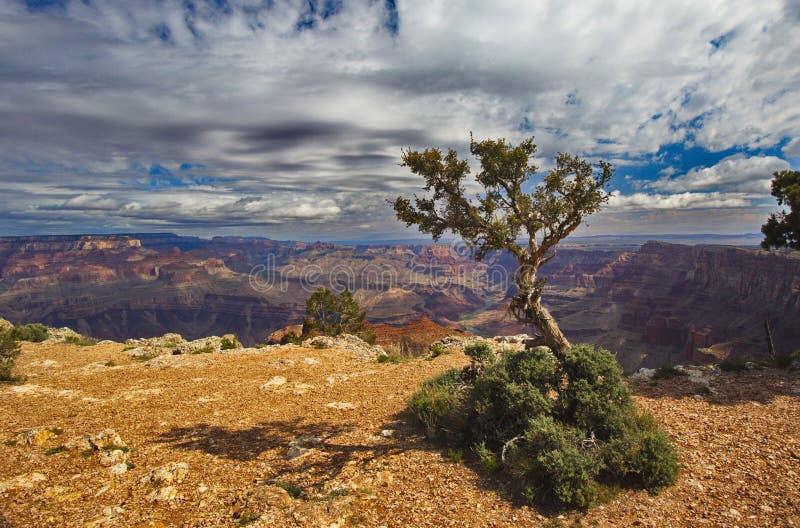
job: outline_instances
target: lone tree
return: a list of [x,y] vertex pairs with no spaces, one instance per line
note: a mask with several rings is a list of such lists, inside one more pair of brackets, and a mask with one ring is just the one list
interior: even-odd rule
[[421,152],[408,149],[402,152],[402,165],[424,178],[427,196],[414,196],[413,200],[400,196],[392,202],[397,218],[408,226],[416,225],[421,232],[430,234],[436,242],[447,230],[457,235],[473,248],[475,258],[480,261],[493,251],[505,249],[517,257],[519,266],[516,278],[517,292],[511,301],[510,310],[518,320],[534,324],[541,332],[544,344],[558,354],[572,347],[548,311],[541,303],[541,295],[547,278],[537,276],[539,269],[556,255],[556,245],[581,225],[585,217],[597,211],[609,196],[605,189],[613,174],[610,163],[601,161],[596,172],[587,160],[565,153],[558,154],[555,166],[529,193],[522,189],[538,168],[530,162],[537,150],[532,138],[513,146],[503,139],[476,141],[471,138],[470,153],[480,160],[481,170],[475,178],[485,191],[473,200],[467,197],[464,181],[470,170],[468,162],[460,159],[452,148],[445,155],[438,148],[429,148]]
[[306,310],[307,314],[303,324],[303,335],[315,332],[326,335],[338,335],[344,333],[359,335],[365,332],[364,326],[365,312],[361,310],[348,289],[343,290],[338,296],[329,289],[325,288],[320,288],[311,295],[306,304]]
[[778,205],[785,205],[789,207],[789,212],[781,211],[770,215],[766,223],[760,228],[765,237],[761,244],[764,249],[787,247],[793,249],[800,249],[800,171],[786,171],[775,172],[771,187],[771,194],[777,198]]

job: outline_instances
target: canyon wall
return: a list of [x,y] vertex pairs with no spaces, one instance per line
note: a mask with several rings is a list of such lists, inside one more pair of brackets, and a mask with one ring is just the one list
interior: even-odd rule
[[[218,237],[211,240],[165,234],[139,234],[126,236],[72,236],[0,238],[0,315],[15,322],[41,321],[54,326],[66,325],[94,337],[121,339],[176,331],[190,338],[235,331],[246,344],[262,341],[273,330],[302,320],[305,300],[317,286],[350,287],[374,323],[403,324],[426,316],[439,324],[490,334],[533,331],[508,316],[506,308],[517,263],[508,254],[494,254],[479,264],[445,246],[419,245],[336,246],[328,243],[279,242],[261,238]],[[759,356],[765,353],[763,324],[765,317],[771,325],[778,348],[786,351],[800,348],[800,258],[797,254],[770,252],[724,246],[690,246],[650,242],[636,250],[601,247],[565,248],[542,271],[548,278],[544,300],[572,342],[594,342],[614,349],[626,369],[663,363],[714,361],[731,354]]]

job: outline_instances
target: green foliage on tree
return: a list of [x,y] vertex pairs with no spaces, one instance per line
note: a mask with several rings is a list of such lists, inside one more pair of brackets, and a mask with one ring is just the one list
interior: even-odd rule
[[764,239],[760,245],[765,249],[787,247],[793,249],[800,249],[800,171],[784,170],[786,171],[775,172],[771,186],[771,193],[777,200],[779,206],[788,206],[789,212],[783,210],[777,213],[771,214],[766,223],[762,226],[761,230],[764,235]]
[[303,324],[303,335],[307,336],[313,333],[334,336],[344,333],[356,335],[367,335],[364,323],[365,314],[353,298],[349,289],[345,289],[338,295],[326,288],[319,288],[308,300],[306,304],[306,317]]
[[475,258],[480,261],[493,251],[504,250],[511,252],[518,259],[517,292],[509,308],[519,320],[532,323],[542,332],[544,343],[556,352],[569,348],[570,344],[539,300],[547,279],[537,276],[539,268],[555,256],[557,244],[581,225],[585,217],[596,212],[609,199],[605,188],[612,176],[611,164],[601,161],[596,171],[589,162],[571,154],[561,153],[556,157],[555,165],[529,193],[522,189],[539,170],[531,161],[537,150],[532,138],[514,146],[502,139],[470,140],[470,153],[480,161],[481,169],[475,177],[484,190],[475,200],[469,197],[464,183],[471,170],[467,161],[459,160],[456,152],[451,149],[445,154],[435,147],[422,151],[404,150],[401,163],[424,179],[425,196],[397,197],[392,203],[398,219],[410,226],[415,224],[421,232],[428,233],[437,241],[448,231],[460,237],[473,248]]
[[646,489],[654,493],[676,481],[679,468],[676,450],[651,416],[637,414],[629,391],[622,380],[621,370],[611,352],[588,345],[576,345],[557,356],[545,347],[501,354],[499,358],[484,363],[485,368],[476,375],[473,367],[448,371],[422,383],[410,401],[408,411],[425,427],[430,438],[444,443],[450,448],[474,452],[483,466],[492,471],[500,469],[516,479],[520,494],[531,500],[556,508],[587,508],[601,499],[603,486],[626,486]]

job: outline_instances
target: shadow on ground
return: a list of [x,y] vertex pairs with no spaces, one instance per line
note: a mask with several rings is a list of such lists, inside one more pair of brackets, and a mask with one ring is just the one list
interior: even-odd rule
[[651,398],[667,397],[672,398],[684,398],[699,395],[706,401],[715,405],[735,405],[750,402],[766,404],[781,396],[800,398],[800,371],[770,368],[737,372],[722,372],[711,378],[710,387],[715,392],[710,393],[699,384],[691,382],[687,376],[661,380],[629,382],[631,387],[636,395]]

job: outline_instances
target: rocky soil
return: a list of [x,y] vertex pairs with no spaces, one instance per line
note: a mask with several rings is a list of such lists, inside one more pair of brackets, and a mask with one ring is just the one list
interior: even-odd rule
[[289,346],[182,355],[132,356],[126,344],[107,343],[84,347],[63,343],[25,344],[16,369],[27,381],[0,385],[0,522],[0,527],[57,526],[254,526],[276,527],[415,526],[800,526],[800,372],[765,369],[730,374],[706,369],[701,374],[665,380],[631,380],[637,403],[661,419],[680,451],[684,468],[677,485],[656,496],[627,490],[591,512],[559,516],[517,504],[502,483],[478,471],[467,452],[463,458],[430,445],[403,412],[407,399],[421,380],[445,369],[468,363],[456,350],[431,360],[380,363],[354,345],[323,348]]

